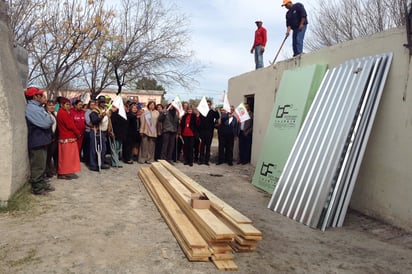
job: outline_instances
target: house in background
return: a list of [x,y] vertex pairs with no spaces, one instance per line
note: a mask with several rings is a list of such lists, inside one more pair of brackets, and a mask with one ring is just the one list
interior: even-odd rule
[[[157,104],[161,104],[165,91],[161,90],[123,90],[121,94],[124,100],[128,100],[142,103],[142,107],[145,107],[149,101],[153,101]],[[63,91],[59,93],[59,96],[64,96],[68,98],[73,98],[80,97],[84,96],[87,91],[83,90],[72,90],[70,91]],[[114,99],[117,93],[117,89],[106,89],[99,94],[100,95],[108,96]]]

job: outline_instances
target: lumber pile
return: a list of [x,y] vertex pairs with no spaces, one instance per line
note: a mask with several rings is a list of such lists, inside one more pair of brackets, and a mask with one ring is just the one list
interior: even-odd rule
[[[256,250],[257,242],[262,239],[262,233],[253,226],[251,220],[226,203],[166,161],[160,160],[149,167],[141,168],[138,175],[178,242],[189,261],[212,261],[219,270],[238,270],[237,266],[234,262],[234,252],[250,252]],[[193,208],[191,202],[193,194],[204,195],[210,200],[210,207],[205,209]]]

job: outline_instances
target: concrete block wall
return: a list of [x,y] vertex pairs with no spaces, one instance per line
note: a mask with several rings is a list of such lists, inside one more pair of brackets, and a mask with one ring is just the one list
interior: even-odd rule
[[408,49],[403,46],[406,42],[406,30],[402,28],[385,31],[370,37],[359,39],[327,48],[277,63],[275,67],[271,66],[234,77],[229,80],[228,95],[231,102],[241,102],[245,95],[255,94],[253,143],[252,152],[252,163],[256,164],[261,150],[267,124],[270,118],[278,86],[284,70],[291,69],[312,64],[326,64],[330,67],[334,67],[348,60],[388,52],[393,52],[393,60],[363,161],[351,202],[351,207],[368,215],[392,224],[412,231],[412,204],[409,199],[412,195],[412,86],[411,80],[412,67]]
[[[29,174],[29,168],[27,146],[27,129],[24,112],[26,103],[24,96],[23,82],[26,77],[21,77],[27,66],[27,54],[22,50],[15,50],[11,42],[11,37],[6,10],[6,1],[0,1],[0,123],[1,127],[0,140],[0,206],[4,206],[13,194],[23,185],[27,182]],[[19,66],[17,59],[21,60]]]

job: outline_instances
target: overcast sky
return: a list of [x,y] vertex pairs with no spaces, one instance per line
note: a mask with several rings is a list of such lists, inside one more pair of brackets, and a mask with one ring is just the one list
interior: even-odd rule
[[[175,3],[179,8],[190,20],[190,28],[192,35],[192,47],[198,60],[207,67],[198,79],[199,85],[193,89],[192,94],[178,87],[173,87],[167,91],[167,100],[178,94],[184,99],[195,98],[200,98],[204,95],[214,98],[215,105],[223,96],[223,92],[227,90],[228,80],[232,77],[254,70],[254,57],[250,52],[256,28],[255,22],[258,18],[263,21],[263,25],[268,31],[268,41],[264,55],[264,66],[270,65],[268,60],[272,61],[284,38],[286,30],[285,21],[286,8],[281,7],[282,1],[276,0],[163,0],[167,3]],[[289,37],[278,57],[278,61],[292,56],[291,43],[291,37]]]
[[[268,31],[268,41],[264,55],[264,65],[268,66],[273,59],[286,33],[285,18],[286,9],[281,6],[283,0],[163,0],[165,5],[175,4],[180,12],[186,15],[190,22],[190,30],[192,38],[191,47],[197,58],[206,68],[197,79],[199,83],[191,92],[179,87],[167,87],[166,99],[172,99],[178,94],[182,100],[201,98],[203,95],[214,98],[214,103],[218,104],[228,87],[228,80],[232,77],[254,70],[254,57],[250,52],[256,28],[255,22],[258,18],[263,21],[263,25]],[[291,37],[289,37],[282,50],[277,61],[292,56],[291,43]],[[306,8],[306,3],[302,1]],[[308,17],[310,24],[310,15]]]

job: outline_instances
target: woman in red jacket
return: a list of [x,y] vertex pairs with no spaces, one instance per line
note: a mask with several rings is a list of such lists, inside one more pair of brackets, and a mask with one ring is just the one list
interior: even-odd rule
[[83,102],[80,100],[75,100],[73,104],[73,108],[70,111],[70,115],[73,119],[76,127],[79,130],[81,137],[77,139],[77,143],[78,147],[79,155],[81,155],[83,140],[86,127],[85,117],[85,113],[83,109]]
[[198,129],[197,128],[197,119],[201,119],[200,118],[195,116],[197,115],[193,113],[193,109],[192,106],[188,106],[187,112],[184,115],[181,120],[181,125],[180,123],[181,131],[181,136],[183,137],[184,145],[185,165],[193,166],[194,146],[195,135],[196,135]]
[[81,136],[80,132],[75,125],[73,118],[69,115],[70,107],[70,101],[66,98],[62,98],[60,101],[60,106],[59,110],[57,114],[57,124],[59,129],[58,134],[58,156],[59,154],[58,163],[58,179],[66,179],[68,180],[77,178],[79,177],[73,173],[80,172],[80,161],[78,148],[77,143],[77,139]]

